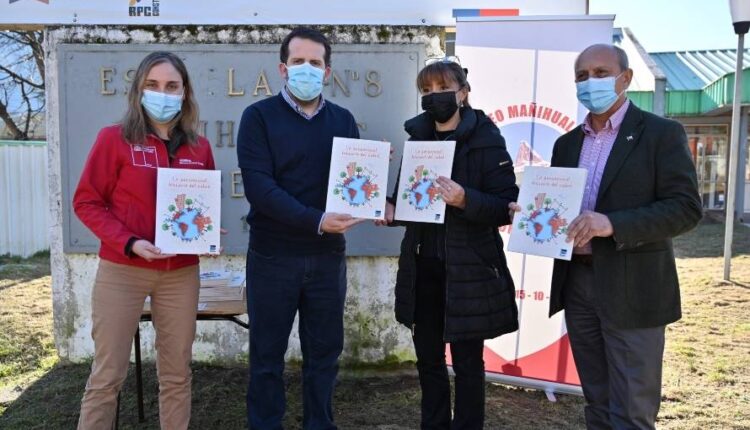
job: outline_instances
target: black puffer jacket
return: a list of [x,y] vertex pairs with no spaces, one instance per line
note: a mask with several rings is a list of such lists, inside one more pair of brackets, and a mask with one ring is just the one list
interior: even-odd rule
[[[507,266],[498,227],[510,223],[508,204],[516,200],[518,194],[512,162],[505,146],[505,142],[498,129],[481,110],[462,108],[460,122],[454,134],[446,140],[460,141],[454,160],[452,179],[465,188],[466,206],[463,210],[450,206],[446,208],[445,234],[446,278],[446,299],[444,340],[448,342],[471,339],[489,339],[518,329],[517,309],[514,297],[514,285]],[[422,223],[406,223],[406,232],[402,242],[396,285],[396,319],[411,328],[414,321],[415,303],[416,256]],[[411,140],[434,140],[434,122],[424,113],[404,123]]]

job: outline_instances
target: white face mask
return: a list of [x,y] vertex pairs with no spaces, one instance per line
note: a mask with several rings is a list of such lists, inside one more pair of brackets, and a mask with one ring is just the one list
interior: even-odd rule
[[141,104],[150,118],[158,123],[167,123],[176,117],[181,110],[184,94],[170,94],[149,90],[144,90],[141,100]]
[[592,78],[576,83],[578,100],[590,111],[595,114],[601,114],[609,110],[619,98],[623,92],[617,93],[615,87],[616,81],[624,72],[618,75],[602,78]]
[[294,96],[300,100],[309,101],[318,97],[322,91],[325,70],[316,67],[307,62],[300,65],[287,66],[287,76],[288,74],[287,86]]

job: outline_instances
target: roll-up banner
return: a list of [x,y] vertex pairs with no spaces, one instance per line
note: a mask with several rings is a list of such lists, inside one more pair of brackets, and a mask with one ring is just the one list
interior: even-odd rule
[[[472,91],[469,96],[471,106],[483,110],[500,129],[512,158],[519,184],[525,166],[549,166],[555,140],[581,123],[587,112],[577,101],[574,79],[574,62],[579,52],[593,43],[612,43],[613,16],[527,16],[484,18],[458,18],[456,30],[456,53],[463,67],[467,68]],[[484,357],[488,379],[543,390],[551,396],[553,392],[581,394],[580,384],[573,358],[562,312],[548,317],[553,259],[512,253],[505,251],[516,288],[520,327],[517,332],[486,341]],[[500,231],[506,244],[508,238],[507,233]]]

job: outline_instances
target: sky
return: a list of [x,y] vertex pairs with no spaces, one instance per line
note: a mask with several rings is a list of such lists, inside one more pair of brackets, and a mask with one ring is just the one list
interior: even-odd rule
[[589,0],[589,14],[616,14],[615,27],[629,27],[635,36],[647,52],[661,52],[668,51],[737,48],[737,37],[734,33],[729,8],[729,0]]

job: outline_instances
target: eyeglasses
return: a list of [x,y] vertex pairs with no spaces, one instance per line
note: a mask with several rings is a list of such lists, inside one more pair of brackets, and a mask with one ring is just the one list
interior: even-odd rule
[[454,63],[460,65],[461,65],[459,58],[460,57],[454,56],[445,56],[443,57],[435,57],[429,58],[425,60],[425,66],[428,66],[437,63]]

